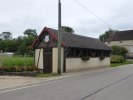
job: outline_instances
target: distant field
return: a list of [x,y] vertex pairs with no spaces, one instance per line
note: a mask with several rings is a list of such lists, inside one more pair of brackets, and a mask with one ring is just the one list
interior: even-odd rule
[[0,56],[0,61],[2,61],[2,66],[8,67],[15,66],[34,66],[34,58],[32,57],[21,57],[17,56],[13,57],[8,57],[2,56],[1,58]]

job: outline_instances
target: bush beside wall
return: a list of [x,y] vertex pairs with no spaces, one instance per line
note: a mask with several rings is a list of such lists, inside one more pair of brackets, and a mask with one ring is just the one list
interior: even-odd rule
[[123,56],[113,55],[111,57],[111,63],[123,63],[125,60]]
[[21,67],[18,66],[14,67],[0,67],[0,75],[5,75],[18,76],[34,76],[38,73],[38,69],[35,67],[29,66],[31,67]]

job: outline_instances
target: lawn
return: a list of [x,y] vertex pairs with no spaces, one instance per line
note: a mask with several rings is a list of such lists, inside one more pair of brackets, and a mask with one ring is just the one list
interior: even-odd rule
[[[17,66],[34,66],[34,58],[32,57],[27,57],[19,56],[7,57],[3,56],[1,57],[0,55],[0,64],[2,60],[2,66],[8,67]],[[122,63],[111,63],[111,67],[115,67],[128,64],[133,64],[133,61],[126,61]]]
[[111,63],[111,67],[115,67],[123,65],[132,64],[133,64],[133,61],[126,61],[122,63]]
[[24,57],[20,56],[8,57],[3,56],[1,57],[0,58],[0,63],[2,60],[2,66],[8,67],[15,66],[34,66],[34,58],[32,57]]

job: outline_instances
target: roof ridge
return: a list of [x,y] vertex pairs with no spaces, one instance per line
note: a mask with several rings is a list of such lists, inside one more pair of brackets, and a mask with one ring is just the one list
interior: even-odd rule
[[91,37],[82,35],[76,34],[75,35],[86,38],[95,39],[99,39],[97,38]]
[[126,30],[122,31],[116,31],[114,34],[110,35],[110,36],[107,41],[115,41],[128,40],[133,40],[133,30]]
[[123,30],[119,31],[115,31],[118,32],[126,32],[133,31],[133,30]]

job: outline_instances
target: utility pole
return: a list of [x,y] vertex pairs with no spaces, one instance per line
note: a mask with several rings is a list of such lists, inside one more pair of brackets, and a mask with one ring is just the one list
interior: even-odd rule
[[60,74],[62,74],[61,61],[61,0],[58,0],[58,74],[62,75]]

